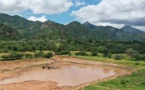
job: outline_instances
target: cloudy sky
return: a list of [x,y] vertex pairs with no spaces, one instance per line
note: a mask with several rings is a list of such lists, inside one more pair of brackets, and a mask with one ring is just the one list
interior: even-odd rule
[[137,28],[141,29],[145,31],[145,0],[0,0],[0,13],[6,13],[12,15],[19,15],[29,20],[31,20],[36,21],[36,20],[44,22],[47,20],[51,20],[62,24],[66,24],[76,20],[83,23],[84,22],[88,21],[93,24],[98,25],[105,25],[103,26],[109,25],[120,28],[124,26],[125,25],[130,25],[136,28]]

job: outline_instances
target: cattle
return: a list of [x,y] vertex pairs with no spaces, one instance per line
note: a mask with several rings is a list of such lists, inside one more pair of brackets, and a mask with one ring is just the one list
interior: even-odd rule
[[60,66],[52,66],[46,65],[48,66],[42,66],[42,69],[60,69]]

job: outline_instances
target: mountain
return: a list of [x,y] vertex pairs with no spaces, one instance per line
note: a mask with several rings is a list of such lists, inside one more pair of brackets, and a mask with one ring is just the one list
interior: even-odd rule
[[86,21],[83,25],[91,29],[95,29],[96,27],[96,26],[87,21],[87,23]]
[[132,37],[135,41],[136,40],[144,41],[145,37],[145,32],[138,29],[136,29],[130,26],[125,26],[122,28],[120,29],[122,30],[127,34],[128,38],[132,39]]
[[11,16],[6,14],[0,14],[0,23],[4,23],[3,24],[13,28],[15,30],[26,39],[47,40],[54,40],[52,41],[59,40],[75,40],[82,41],[95,40],[112,41],[131,41],[135,40],[140,41],[145,41],[145,32],[139,30],[129,26],[124,27],[120,29],[110,26],[96,26],[88,22],[86,22],[83,24],[80,23],[76,21],[74,21],[66,25],[59,24],[49,20],[45,22],[41,23],[43,22],[35,21],[37,22],[30,21],[26,19],[16,15],[15,16]]
[[68,29],[64,31],[69,31],[68,35],[70,36],[70,35],[74,36],[70,38],[73,38],[75,40],[82,41],[91,40],[93,37],[92,32],[89,28],[85,27],[83,27],[85,26],[80,23],[75,21],[76,22],[72,22],[66,26],[67,28]]
[[137,34],[135,33],[140,34],[145,33],[145,32],[138,29],[136,29],[132,27],[127,25],[128,26],[124,26],[124,27],[120,29],[127,33],[133,34]]
[[134,28],[130,26],[126,26],[120,29],[110,26],[96,26],[88,22],[84,23],[83,25],[94,31],[94,36],[98,36],[98,39],[102,40],[113,41],[111,40],[116,41],[134,41],[132,40],[139,41],[145,41],[145,32]]
[[33,23],[32,21],[28,21],[28,20],[17,15],[12,16],[5,14],[0,13],[0,23],[2,23],[6,25],[10,25],[11,27],[18,28],[20,29],[25,27],[25,28],[29,26],[29,25]]
[[14,29],[6,25],[0,23],[0,40],[17,40],[21,38],[23,37],[18,33],[19,32]]

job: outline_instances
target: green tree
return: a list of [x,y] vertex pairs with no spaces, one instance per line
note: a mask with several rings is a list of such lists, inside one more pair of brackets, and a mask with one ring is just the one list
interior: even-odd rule
[[115,54],[114,57],[115,60],[119,60],[124,59],[124,56],[120,54]]
[[18,47],[17,46],[13,46],[13,51],[18,51]]
[[105,48],[102,52],[104,57],[110,57],[110,53],[111,54],[108,49]]
[[20,53],[16,52],[18,53],[14,52],[12,52],[8,55],[3,55],[2,58],[4,61],[11,60],[13,60],[22,59],[24,55]]
[[130,48],[125,51],[126,55],[132,58],[137,58],[135,59],[139,58],[139,52],[136,51],[131,48]]
[[61,50],[63,51],[55,52],[56,55],[67,55],[71,52],[67,50]]
[[91,52],[92,57],[93,56],[97,56],[98,55],[97,52]]
[[33,54],[25,54],[25,58],[33,58]]
[[39,51],[39,52],[34,53],[34,57],[37,58],[42,57],[43,56],[43,52]]
[[88,54],[86,52],[82,51],[75,53],[77,55],[84,56],[88,56]]
[[53,57],[53,53],[51,52],[46,53],[48,54],[44,54],[44,57],[47,58]]

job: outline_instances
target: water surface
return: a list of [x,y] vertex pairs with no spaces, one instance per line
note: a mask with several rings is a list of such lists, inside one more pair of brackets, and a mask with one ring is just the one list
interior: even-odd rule
[[58,86],[73,86],[81,84],[92,81],[100,79],[106,77],[114,75],[117,73],[118,73],[118,69],[110,68],[106,67],[108,68],[99,67],[95,66],[83,65],[65,65],[61,67],[61,69],[52,70],[44,69],[42,70],[40,66],[40,69],[33,70],[31,71],[25,72],[21,75],[20,76],[7,79],[6,79],[2,81],[0,81],[0,84],[7,84],[21,82],[32,80],[46,81],[50,81],[57,82],[58,84]]

